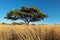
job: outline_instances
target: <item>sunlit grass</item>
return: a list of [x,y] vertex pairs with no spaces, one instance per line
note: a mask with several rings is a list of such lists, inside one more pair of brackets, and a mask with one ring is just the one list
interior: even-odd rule
[[0,27],[0,40],[60,40],[60,25],[5,25],[1,24]]

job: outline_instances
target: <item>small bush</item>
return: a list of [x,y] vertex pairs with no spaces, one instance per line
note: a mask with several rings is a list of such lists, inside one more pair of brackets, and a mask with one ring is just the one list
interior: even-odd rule
[[2,24],[8,24],[3,22],[2,22]]
[[26,23],[20,22],[19,25],[25,24]]
[[11,23],[14,25],[20,25],[25,24],[23,22],[19,23],[15,22]]
[[31,24],[34,25],[36,24]]
[[12,22],[13,25],[19,24],[16,22]]

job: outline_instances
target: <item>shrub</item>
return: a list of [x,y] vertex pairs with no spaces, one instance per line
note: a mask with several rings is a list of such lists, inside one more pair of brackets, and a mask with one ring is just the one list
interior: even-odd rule
[[20,22],[19,25],[25,24],[26,23]]
[[34,25],[36,24],[31,24]]
[[8,24],[3,22],[2,22],[2,24]]
[[15,22],[12,22],[13,25],[20,25],[25,24],[23,22],[19,23]]

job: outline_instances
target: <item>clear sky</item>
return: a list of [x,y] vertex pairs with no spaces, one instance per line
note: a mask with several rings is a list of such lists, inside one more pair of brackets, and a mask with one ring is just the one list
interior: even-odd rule
[[[30,7],[34,6],[38,8],[43,12],[49,16],[49,17],[44,20],[38,22],[34,22],[34,23],[39,24],[43,23],[46,24],[56,24],[54,23],[60,24],[60,0],[0,0],[0,23],[4,22],[9,23],[13,22],[13,21],[5,19],[4,20],[4,16],[6,16],[6,13],[11,10],[18,9],[22,6]],[[17,22],[21,22],[23,20],[17,20]]]

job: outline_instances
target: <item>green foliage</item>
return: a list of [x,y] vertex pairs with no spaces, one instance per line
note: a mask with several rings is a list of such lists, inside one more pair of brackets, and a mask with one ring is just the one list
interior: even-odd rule
[[32,24],[30,25],[34,25],[36,24]]
[[16,20],[20,19],[24,21],[25,23],[29,24],[29,22],[33,22],[43,20],[43,19],[48,17],[49,16],[43,13],[37,8],[34,7],[28,8],[24,6],[22,6],[21,9],[13,10],[7,13],[6,17],[5,18],[7,19]]
[[12,22],[13,25],[20,24],[16,22]]
[[25,24],[23,22],[17,23],[19,22],[12,22],[13,25],[20,25]]
[[19,25],[25,24],[26,23],[20,22]]
[[2,22],[2,24],[8,24],[3,22]]

